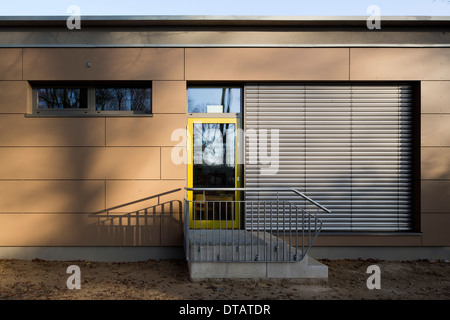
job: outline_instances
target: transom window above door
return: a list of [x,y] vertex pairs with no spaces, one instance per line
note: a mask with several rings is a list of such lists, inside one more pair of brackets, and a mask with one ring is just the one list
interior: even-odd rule
[[242,87],[236,86],[190,86],[188,89],[188,113],[240,113],[242,104]]

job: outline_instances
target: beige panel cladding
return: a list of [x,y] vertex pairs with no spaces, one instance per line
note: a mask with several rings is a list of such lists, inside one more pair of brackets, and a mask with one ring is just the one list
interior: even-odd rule
[[422,246],[450,246],[450,234],[447,229],[450,223],[450,206],[449,202],[450,192],[450,125],[450,81],[421,81],[421,139],[421,209],[422,213],[420,218],[423,235]]
[[426,214],[434,212],[435,213],[450,213],[450,180],[421,180],[421,212]]
[[421,146],[450,146],[450,114],[421,114]]
[[67,213],[63,214],[41,213],[22,213],[18,214],[0,214],[0,242],[2,246],[161,246],[161,215],[150,215],[140,218],[138,223],[135,218],[122,217],[122,222],[120,217],[113,218],[104,223],[105,219],[86,213]]
[[421,81],[421,113],[450,113],[450,81]]
[[0,183],[0,212],[52,212],[56,213],[71,212],[94,212],[104,208],[105,186],[104,181],[88,181],[84,180],[72,181],[40,180],[18,180],[14,181],[8,180],[2,180]]
[[[183,189],[186,185],[186,180],[146,180],[148,181],[138,180],[133,181],[129,180],[114,180],[112,181],[106,181],[106,207],[110,208],[145,198],[157,195],[181,188],[181,190],[161,197],[159,204],[166,202],[176,201],[183,201],[185,190]],[[154,211],[159,212],[164,211],[169,212],[170,205],[163,208],[162,206],[158,206],[158,199],[155,198],[150,200],[141,202],[112,211],[115,212],[122,212],[124,213],[151,207],[150,211]],[[176,203],[171,204],[176,206]]]
[[0,178],[5,179],[160,179],[160,148],[152,147],[141,147],[137,148],[129,147],[30,147],[20,148],[2,147],[0,151],[2,155],[0,159]]
[[183,210],[178,212],[174,212],[167,214],[161,214],[161,246],[182,246],[184,241],[183,237],[184,233],[183,228]]
[[106,142],[107,146],[164,146],[185,145],[183,137],[186,135],[186,114],[156,114],[152,117],[132,118],[106,118]]
[[162,147],[161,150],[161,179],[186,179],[187,161],[187,151],[186,147]]
[[438,180],[445,179],[450,179],[450,148],[430,147],[423,147],[421,150],[421,179],[434,179]]
[[153,81],[152,86],[152,110],[154,114],[163,113],[177,113],[186,114],[187,108],[186,81]]
[[349,50],[345,48],[186,48],[186,80],[210,80],[223,81],[227,80],[256,81],[312,80],[348,80],[349,60]]
[[84,242],[80,239],[73,239],[78,237],[72,233],[80,229],[80,221],[81,215],[40,213],[36,214],[0,214],[0,242],[2,246],[51,246],[80,244]]
[[450,48],[350,48],[350,80],[450,80],[450,52]]
[[0,81],[0,113],[27,113],[27,107],[28,99],[27,101],[28,93],[28,85],[26,81]]
[[17,48],[0,48],[0,80],[22,80],[22,49]]
[[23,115],[3,114],[0,118],[0,146],[104,146],[105,142],[105,120],[101,118],[27,118]]
[[126,214],[118,214],[108,218],[101,218],[98,222],[92,223],[92,217],[91,220],[91,225],[98,231],[91,237],[93,241],[87,245],[95,245],[97,244],[103,246],[161,246],[161,223],[162,215],[158,213],[151,213],[138,215],[125,213]]
[[184,49],[180,48],[68,48],[25,48],[23,61],[24,79],[40,81],[47,80],[167,80],[184,80],[184,62],[183,57]]
[[449,230],[450,222],[450,213],[429,213],[421,215],[421,222],[423,235],[422,246],[450,246],[450,234]]

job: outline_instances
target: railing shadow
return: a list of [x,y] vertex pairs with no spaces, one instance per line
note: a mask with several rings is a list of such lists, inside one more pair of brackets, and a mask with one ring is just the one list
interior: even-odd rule
[[[165,192],[109,208],[93,213],[89,216],[97,220],[90,225],[97,241],[100,245],[123,246],[148,246],[173,245],[178,245],[182,244],[183,234],[182,216],[183,208],[183,203],[179,200],[167,200],[163,201],[161,197],[180,191],[180,188]],[[137,210],[126,210],[127,207],[148,201],[154,199],[158,202],[157,203]],[[178,237],[172,237],[176,240],[164,240],[164,230],[168,229],[173,230],[173,234],[178,234]],[[175,239],[179,237],[179,242]]]

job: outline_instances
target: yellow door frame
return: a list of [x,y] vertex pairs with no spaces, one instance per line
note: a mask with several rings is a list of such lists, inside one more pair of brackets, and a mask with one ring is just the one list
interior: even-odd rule
[[[188,157],[187,178],[187,188],[193,188],[193,125],[197,123],[201,124],[206,123],[235,124],[235,187],[240,188],[240,170],[239,161],[240,157],[238,128],[240,123],[238,118],[215,118],[211,117],[205,118],[200,117],[196,118],[188,118],[188,134],[187,153]],[[220,220],[216,221],[206,220],[193,220],[193,191],[188,191],[187,196],[188,200],[191,205],[189,207],[189,224],[190,228],[203,229],[230,229],[239,228],[239,223],[240,219],[239,214],[239,208],[240,192],[235,190],[235,200],[236,202],[234,208],[235,212],[234,217],[235,219],[230,221]]]

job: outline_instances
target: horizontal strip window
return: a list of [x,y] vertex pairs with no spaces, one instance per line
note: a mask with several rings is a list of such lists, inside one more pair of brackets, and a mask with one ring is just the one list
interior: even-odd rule
[[129,116],[134,115],[152,115],[152,90],[150,86],[122,84],[110,84],[90,86],[76,85],[72,86],[50,85],[37,85],[33,86],[33,114],[38,115],[121,115]]

